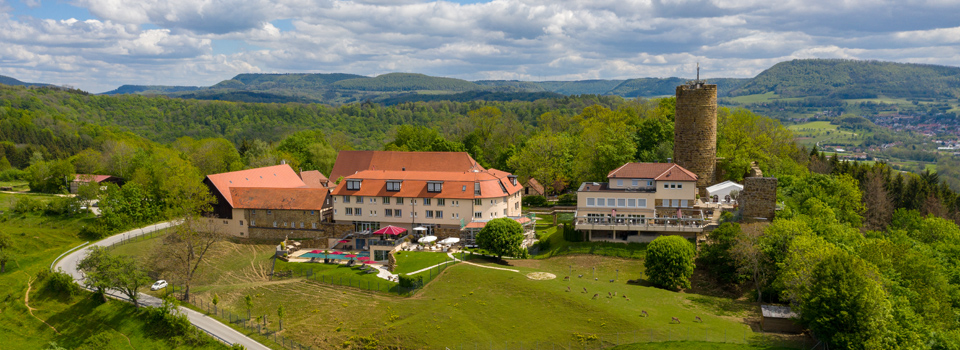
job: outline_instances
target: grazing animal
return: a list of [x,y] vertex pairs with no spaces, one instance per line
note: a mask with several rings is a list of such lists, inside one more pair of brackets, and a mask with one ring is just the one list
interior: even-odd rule
[[616,297],[617,296],[617,292],[613,292],[613,296]]
[[608,292],[608,298],[612,298],[612,293]]
[[644,310],[641,310],[641,316],[644,317],[648,317],[648,313]]
[[699,323],[703,323],[703,320],[698,316],[696,316],[695,319],[695,321]]
[[570,277],[569,276],[565,276],[564,279],[564,281],[569,281],[570,279]]
[[588,293],[587,289],[584,287],[583,288],[583,292],[581,293]]
[[612,284],[615,280],[616,279],[611,279],[610,281]]
[[570,285],[569,287],[568,285],[566,291],[569,292],[571,291]]
[[595,281],[598,281],[598,278],[595,277]]
[[597,293],[591,298],[594,299],[598,298],[599,294],[600,293]]
[[672,317],[671,320],[671,324],[674,320],[675,321],[679,324],[681,323],[679,318],[675,317]]
[[579,277],[577,278],[581,278],[584,276],[581,274],[577,276]]
[[630,301],[630,299],[625,297],[626,302],[627,301]]

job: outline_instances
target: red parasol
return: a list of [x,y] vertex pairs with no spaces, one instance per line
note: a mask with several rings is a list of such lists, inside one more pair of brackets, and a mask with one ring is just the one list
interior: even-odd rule
[[313,250],[308,253],[315,254],[319,254],[323,252],[320,250]]
[[344,253],[338,251],[334,251],[332,254],[339,255]]
[[355,254],[347,254],[349,255],[345,255],[345,257],[350,258],[354,258],[358,256]]
[[339,243],[347,243],[351,241],[348,240],[340,240]]
[[374,234],[376,234],[399,235],[407,231],[406,229],[390,225],[382,228],[374,232]]

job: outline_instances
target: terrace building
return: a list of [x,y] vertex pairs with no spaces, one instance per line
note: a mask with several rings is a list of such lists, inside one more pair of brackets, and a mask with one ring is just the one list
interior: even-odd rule
[[694,239],[703,229],[705,218],[702,210],[695,207],[697,203],[697,175],[690,171],[674,163],[628,163],[608,173],[608,182],[585,182],[578,188],[577,207],[575,218],[575,228],[583,233],[588,241],[635,242],[648,242],[663,234],[675,234]]

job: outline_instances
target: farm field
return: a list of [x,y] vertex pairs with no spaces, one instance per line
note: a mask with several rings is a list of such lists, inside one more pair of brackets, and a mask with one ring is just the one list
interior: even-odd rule
[[815,121],[801,124],[791,125],[787,128],[794,133],[796,141],[801,144],[810,147],[818,144],[841,145],[855,146],[860,144],[864,135],[843,130],[839,130],[837,125],[834,125],[827,121]]
[[746,95],[728,98],[727,99],[740,104],[764,103],[768,102],[777,101],[782,101],[786,102],[791,101],[798,101],[803,99],[801,98],[781,98],[774,92],[766,92],[768,93],[760,94]]
[[[281,304],[287,311],[280,334],[318,348],[350,348],[358,344],[424,349],[495,347],[515,348],[524,344],[552,344],[560,348],[603,343],[607,346],[637,342],[656,342],[680,339],[744,344],[782,340],[753,332],[750,325],[757,317],[756,307],[750,303],[710,296],[674,292],[625,282],[643,277],[642,260],[585,254],[567,255],[538,260],[513,260],[506,266],[481,258],[469,260],[472,264],[516,270],[520,272],[498,270],[462,263],[450,266],[419,292],[409,297],[328,284],[302,278],[271,279],[268,275],[274,245],[222,242],[214,249],[191,293],[208,304],[215,293],[219,298],[221,307],[238,314],[246,314],[243,298],[247,295],[253,296],[252,316],[266,315],[269,329],[277,330],[276,311]],[[149,250],[150,240],[120,246],[129,250]],[[531,272],[545,272],[555,275],[556,279],[536,280],[526,277]],[[671,317],[679,317],[681,324],[670,323]],[[704,319],[703,323],[692,322],[697,315]],[[647,311],[650,317],[641,317],[641,310]]]
[[88,214],[75,218],[67,218],[43,216],[35,213],[18,214],[11,212],[12,202],[25,195],[42,202],[50,200],[52,196],[28,194],[0,194],[0,232],[12,237],[15,259],[7,264],[5,273],[0,274],[0,320],[0,347],[14,349],[40,349],[49,346],[51,342],[70,349],[114,349],[129,348],[132,343],[139,349],[225,349],[223,345],[214,342],[198,347],[180,344],[175,340],[155,335],[132,305],[123,302],[113,301],[102,304],[92,299],[92,293],[84,292],[74,296],[61,295],[47,291],[37,277],[40,272],[47,270],[56,257],[70,249],[84,243],[76,234],[80,227],[91,223],[92,217]]

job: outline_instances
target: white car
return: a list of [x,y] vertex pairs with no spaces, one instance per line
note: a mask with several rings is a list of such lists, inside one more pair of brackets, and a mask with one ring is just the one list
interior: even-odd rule
[[163,280],[158,280],[158,281],[154,283],[151,287],[151,290],[154,291],[165,288],[167,285],[168,284],[167,281]]

